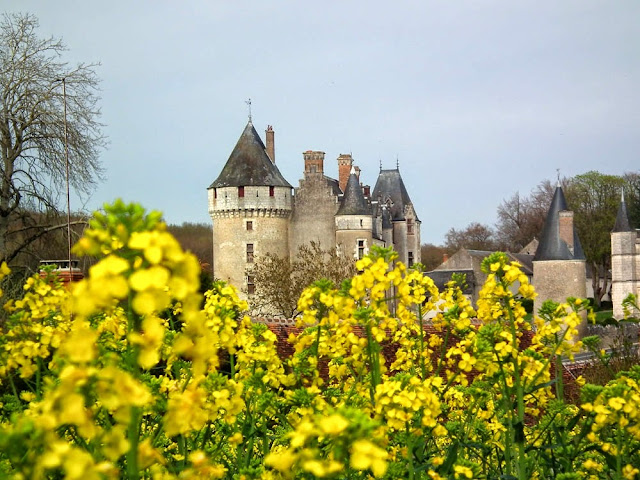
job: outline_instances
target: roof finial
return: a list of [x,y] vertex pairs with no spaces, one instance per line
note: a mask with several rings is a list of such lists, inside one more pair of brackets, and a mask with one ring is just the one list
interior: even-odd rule
[[558,168],[556,169],[557,173],[557,187],[559,187],[561,186],[560,177],[560,169]]
[[252,123],[252,119],[251,104],[251,98],[244,102],[248,105],[248,115],[249,123]]
[[624,185],[621,189],[621,202],[624,203],[625,203],[624,189]]
[[399,158],[397,154],[396,159],[396,170],[399,170]]
[[379,160],[380,172],[382,171],[382,162],[381,157]]

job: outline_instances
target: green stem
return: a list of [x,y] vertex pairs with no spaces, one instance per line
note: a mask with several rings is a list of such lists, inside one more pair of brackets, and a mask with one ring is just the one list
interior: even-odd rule
[[418,305],[419,324],[420,330],[419,338],[420,346],[420,352],[419,350],[420,359],[421,379],[424,381],[426,378],[426,368],[424,358],[424,330],[422,310],[421,305]]
[[139,479],[139,470],[137,457],[139,438],[139,428],[141,415],[141,411],[140,407],[131,407],[131,416],[128,428],[127,436],[129,443],[129,449],[126,455],[126,466],[127,478],[130,480],[135,480]]
[[525,442],[524,435],[524,416],[525,412],[524,403],[524,390],[520,374],[519,355],[519,349],[517,343],[517,335],[515,323],[515,318],[511,307],[507,300],[505,304],[508,313],[508,317],[512,336],[512,347],[516,353],[516,357],[512,360],[514,373],[514,385],[516,394],[517,408],[517,421],[515,427],[518,429],[512,431],[515,436],[514,440],[517,446],[518,462],[517,460],[518,478],[521,480],[526,480],[526,474]]

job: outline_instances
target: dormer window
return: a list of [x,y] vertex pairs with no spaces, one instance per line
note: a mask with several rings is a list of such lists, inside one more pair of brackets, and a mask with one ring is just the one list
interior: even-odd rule
[[407,218],[407,234],[414,234],[414,220],[409,218],[408,220]]

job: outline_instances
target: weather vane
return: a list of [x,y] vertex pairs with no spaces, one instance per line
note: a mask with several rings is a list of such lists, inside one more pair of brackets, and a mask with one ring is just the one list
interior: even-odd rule
[[248,105],[248,112],[249,122],[252,122],[252,118],[251,105],[251,98],[244,102]]

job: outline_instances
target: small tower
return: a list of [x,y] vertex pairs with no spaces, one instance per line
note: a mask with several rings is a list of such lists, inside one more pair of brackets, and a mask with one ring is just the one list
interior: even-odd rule
[[[617,319],[624,318],[622,302],[629,294],[640,295],[640,238],[635,230],[630,225],[623,191],[614,227],[611,233],[611,267],[612,277],[611,294],[613,306],[613,316]],[[638,316],[640,312],[634,311],[631,315]]]
[[387,170],[381,169],[372,194],[372,198],[377,201],[382,208],[383,219],[382,224],[382,236],[387,247],[391,246],[398,254],[399,260],[409,266],[421,261],[421,247],[420,230],[421,222],[418,218],[415,210],[398,168]]
[[[538,294],[534,302],[534,309],[536,313],[545,300],[552,300],[563,304],[569,296],[580,298],[586,297],[586,260],[573,221],[573,212],[568,210],[562,187],[558,185],[548,212],[539,245],[533,260],[533,283]],[[585,322],[579,329],[582,336],[586,326]]]
[[[269,253],[282,257],[289,255],[288,232],[289,219],[292,211],[292,187],[283,177],[269,155],[253,124],[249,121],[219,176],[208,188],[209,213],[213,222],[213,273],[215,278],[227,281],[243,292],[253,293],[253,278],[251,274],[254,258]],[[271,128],[270,142],[273,146],[273,131]]]
[[352,255],[356,258],[361,258],[367,254],[373,242],[373,222],[372,207],[365,198],[354,167],[352,167],[340,206],[335,216],[336,236],[336,243],[345,255]]

